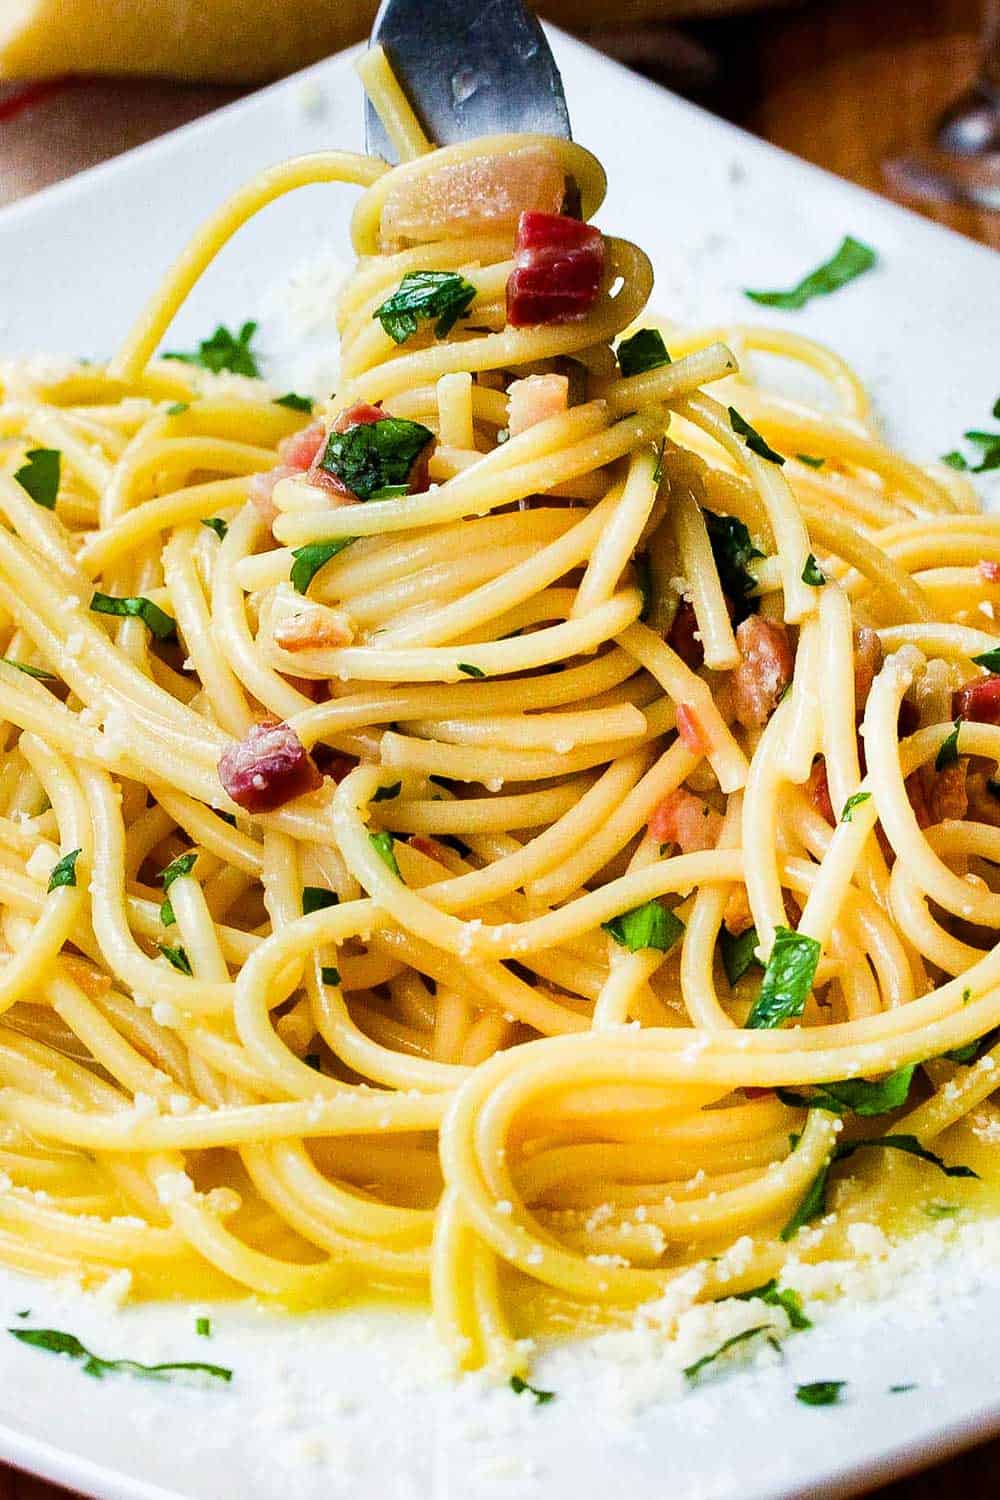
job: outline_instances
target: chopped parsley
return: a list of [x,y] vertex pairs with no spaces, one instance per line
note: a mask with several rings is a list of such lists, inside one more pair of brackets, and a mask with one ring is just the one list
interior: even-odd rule
[[750,450],[762,458],[782,467],[786,460],[775,451],[757,431],[734,407],[730,406],[728,412],[733,430],[742,437]]
[[781,1289],[775,1278],[764,1284],[742,1293],[736,1294],[736,1300],[760,1300],[768,1305],[779,1306],[785,1311],[791,1328],[796,1331],[806,1330],[813,1326],[811,1321],[802,1310],[801,1294],[789,1288]]
[[745,1024],[747,1029],[772,1029],[803,1013],[806,998],[812,986],[822,947],[816,939],[780,926],[776,930],[772,951],[766,966],[759,993]]
[[923,1205],[923,1211],[925,1215],[933,1220],[937,1220],[954,1217],[961,1213],[961,1207],[957,1205],[936,1201]]
[[659,330],[647,328],[638,331],[631,337],[621,342],[616,351],[621,372],[624,377],[633,376],[671,363],[671,358]]
[[948,466],[958,471],[966,471],[969,466],[967,461],[961,452],[957,450],[952,450],[943,455],[941,461]]
[[939,772],[957,763],[959,757],[958,742],[961,720],[957,719],[953,723],[952,731],[946,736],[937,753],[935,760],[935,770]]
[[156,640],[163,641],[176,640],[177,633],[176,621],[152,601],[142,596],[132,597],[116,597],[95,591],[89,606],[91,611],[113,616],[139,618],[143,621]]
[[394,851],[394,837],[389,831],[381,831],[377,833],[369,833],[369,839],[373,848],[393,875],[398,879],[402,879]]
[[657,900],[653,899],[600,925],[617,943],[632,952],[648,949],[653,949],[665,953],[670,951],[685,931],[684,924]]
[[77,860],[82,850],[77,848],[62,856],[54,866],[50,874],[47,886],[47,892],[51,893],[61,887],[75,887],[77,883],[75,869]]
[[7,657],[0,657],[4,663],[33,678],[40,681],[55,681],[59,680],[56,675],[38,667]]
[[258,324],[254,321],[246,321],[235,335],[223,325],[219,324],[210,339],[200,341],[196,352],[165,352],[162,357],[201,366],[215,373],[227,372],[257,378],[261,375],[255,354],[250,345]]
[[307,916],[317,911],[336,907],[339,903],[339,897],[336,892],[325,888],[310,886],[304,886],[302,893],[302,905],[303,915]]
[[819,457],[803,453],[796,453],[795,457],[797,461],[811,468],[816,469],[822,468],[827,460],[823,457]]
[[152,1380],[170,1380],[175,1373],[198,1373],[229,1383],[232,1379],[232,1370],[216,1365],[197,1362],[171,1362],[148,1365],[127,1359],[105,1359],[93,1354],[74,1335],[55,1329],[7,1329],[11,1335],[26,1345],[82,1362],[82,1372],[99,1380],[108,1374],[128,1374]]
[[61,457],[60,450],[36,448],[26,452],[27,462],[15,472],[13,477],[36,503],[49,510],[54,510],[60,483]]
[[201,518],[200,524],[211,530],[216,534],[220,541],[224,540],[228,531],[228,523],[220,517],[210,517],[206,518]]
[[400,795],[402,783],[398,780],[397,782],[377,788],[372,798],[373,803],[394,799]]
[[785,310],[799,310],[815,296],[829,295],[875,266],[877,259],[876,252],[864,243],[846,235],[834,255],[806,276],[795,286],[785,291],[757,291],[745,289],[745,295],[757,303]]
[[484,671],[475,665],[459,662],[458,664],[458,670],[472,678],[481,679],[485,678],[487,675]]
[[802,575],[802,581],[809,585],[817,587],[826,583],[827,579],[818,566],[814,555],[810,553],[807,558]]
[[336,967],[330,966],[325,966],[321,968],[321,979],[324,984],[339,987],[341,984],[341,976],[339,971]]
[[695,1379],[700,1372],[730,1349],[747,1341],[758,1334],[769,1331],[769,1325],[765,1324],[746,1329],[727,1339],[713,1351],[703,1356],[683,1369],[684,1376],[689,1380]]
[[738,624],[756,608],[756,581],[748,570],[748,563],[765,555],[755,547],[745,524],[735,516],[718,514],[703,508],[703,515],[722,589],[734,606],[734,623]]
[[555,1399],[556,1392],[537,1388],[524,1381],[519,1375],[514,1375],[510,1378],[509,1385],[514,1394],[518,1395],[529,1393],[538,1405],[546,1404]]
[[176,920],[172,905],[167,894],[176,879],[190,874],[197,860],[197,852],[188,852],[177,857],[161,872],[159,878],[163,887],[165,898],[160,909],[160,921],[165,926],[174,925]]
[[849,1079],[818,1086],[808,1095],[782,1089],[777,1090],[779,1099],[787,1105],[819,1108],[840,1115],[851,1112],[863,1117],[877,1116],[902,1107],[907,1101],[916,1064],[910,1064],[891,1072],[880,1080],[870,1082],[862,1078]]
[[786,1241],[792,1239],[801,1227],[824,1214],[826,1210],[826,1188],[830,1170],[835,1163],[848,1159],[860,1150],[871,1148],[895,1149],[914,1156],[935,1166],[947,1176],[953,1178],[978,1179],[979,1174],[963,1164],[948,1165],[941,1157],[922,1146],[915,1136],[906,1134],[889,1134],[884,1136],[844,1142],[836,1147],[829,1161],[817,1173],[791,1218],[781,1231],[781,1240]]
[[351,545],[357,539],[349,536],[336,539],[311,543],[292,550],[294,560],[290,572],[290,579],[296,592],[305,595],[317,572],[330,560]]
[[823,1406],[837,1404],[840,1399],[841,1393],[848,1382],[832,1380],[824,1380],[797,1385],[795,1392],[796,1399],[804,1404],[812,1406]]
[[421,320],[435,319],[434,334],[436,339],[444,339],[457,321],[467,313],[477,294],[476,288],[456,272],[418,271],[407,273],[394,293],[375,310],[372,317],[379,320],[386,334],[397,344],[402,344],[415,333]]
[[341,433],[330,432],[319,466],[340,480],[361,501],[396,498],[408,494],[413,464],[434,436],[428,427],[404,418],[386,417],[374,423],[356,425]]
[[755,926],[740,934],[733,937],[724,926],[720,934],[719,944],[722,961],[728,982],[733,987],[752,965],[762,967],[755,951],[759,941]]
[[1000,468],[1000,433],[993,433],[975,430],[969,430],[964,433],[964,437],[982,450],[982,458],[979,464],[970,466],[971,472],[977,473],[989,472]]
[[888,1393],[894,1394],[901,1393],[905,1393],[919,1388],[917,1383],[910,1382],[910,1383],[895,1384],[888,1387]]
[[175,969],[186,976],[193,977],[193,973],[188,956],[184,947],[179,945],[175,946],[160,944],[159,948],[161,953]]
[[653,481],[655,485],[659,486],[663,477],[663,469],[666,439],[665,435],[661,439],[656,451],[656,455],[653,473]]
[[[1000,1037],[1000,1030],[994,1029],[979,1038],[959,1047],[945,1052],[942,1056],[948,1060],[962,1065],[969,1066],[974,1062],[985,1052],[991,1049]],[[966,997],[970,994],[966,990],[963,994],[963,1004],[967,1002]]]
[[853,810],[871,799],[872,793],[861,791],[851,795],[846,801],[839,820],[842,822],[853,822]]
[[275,399],[273,404],[298,412],[311,414],[314,406],[312,398],[300,395],[293,392],[289,392],[284,395]]
[[211,1320],[207,1317],[201,1316],[196,1319],[195,1329],[197,1335],[201,1337],[211,1337]]
[[1000,648],[995,648],[972,658],[975,664],[983,667],[988,671],[992,673],[1000,673]]

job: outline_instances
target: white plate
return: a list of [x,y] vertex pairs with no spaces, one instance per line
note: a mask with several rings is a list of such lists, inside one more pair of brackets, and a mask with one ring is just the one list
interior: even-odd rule
[[[560,1397],[542,1408],[474,1380],[450,1387],[424,1317],[359,1310],[296,1321],[255,1307],[214,1309],[212,1342],[194,1337],[195,1311],[183,1305],[127,1309],[6,1274],[0,1280],[5,1325],[31,1307],[30,1325],[69,1328],[102,1354],[147,1359],[210,1359],[235,1369],[233,1386],[194,1391],[124,1379],[88,1380],[78,1368],[0,1336],[0,1456],[103,1500],[260,1500],[375,1495],[391,1500],[476,1500],[543,1495],[549,1500],[660,1500],[668,1492],[682,1500],[770,1500],[848,1495],[1000,1428],[991,1330],[1000,1322],[1000,1235],[971,1228],[943,1263],[881,1265],[886,1302],[839,1305],[786,1345],[786,1361],[709,1381],[681,1399],[662,1399],[676,1384],[666,1359],[635,1342],[608,1352],[578,1347],[545,1355],[536,1378]],[[559,35],[554,37],[578,138],[601,155],[611,182],[601,224],[642,243],[655,260],[658,308],[680,320],[763,319],[740,288],[791,284],[851,232],[879,249],[879,270],[789,320],[847,355],[872,387],[889,435],[923,460],[953,447],[966,426],[984,426],[1000,387],[998,265],[995,255],[757,142]],[[264,164],[298,151],[360,143],[360,92],[346,55],[0,213],[0,354],[40,352],[107,355],[187,235],[224,195]],[[349,190],[314,186],[267,210],[221,256],[178,319],[168,343],[184,348],[222,321],[258,316],[280,385],[307,388],[334,356],[328,318],[336,257],[346,264]],[[847,1379],[846,1401],[829,1409],[804,1408],[791,1397],[795,1380]],[[888,1395],[888,1385],[914,1381],[916,1391]]]

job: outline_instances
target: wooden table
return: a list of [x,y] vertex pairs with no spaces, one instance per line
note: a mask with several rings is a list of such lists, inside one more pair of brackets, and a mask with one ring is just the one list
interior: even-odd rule
[[[910,0],[829,0],[797,9],[700,25],[692,35],[720,59],[718,75],[707,102],[772,142],[874,190],[884,191],[880,165],[887,152],[919,142],[931,119],[975,76],[978,0],[932,0],[921,6]],[[107,84],[83,82],[4,123],[0,152],[0,203],[25,194],[64,174],[158,134],[234,97],[232,91],[161,83],[126,85],[109,92]],[[1000,1493],[1000,1440],[874,1492],[879,1500],[935,1500],[952,1493],[966,1500],[994,1500]],[[1000,249],[1000,216],[949,205],[928,210],[934,218]],[[0,1500],[67,1500],[67,1492],[0,1467]]]

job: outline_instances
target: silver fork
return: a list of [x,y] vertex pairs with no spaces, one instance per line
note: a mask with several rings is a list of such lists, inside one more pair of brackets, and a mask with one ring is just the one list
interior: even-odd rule
[[[509,132],[531,132],[570,138],[570,124],[561,78],[541,26],[520,0],[488,0],[480,7],[475,0],[382,0],[372,31],[371,44],[382,44],[395,74],[430,140],[445,145],[478,136]],[[366,148],[393,163],[397,156],[371,103],[366,101]]]

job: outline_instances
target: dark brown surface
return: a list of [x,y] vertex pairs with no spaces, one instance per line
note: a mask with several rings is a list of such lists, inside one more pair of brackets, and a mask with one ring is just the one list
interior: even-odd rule
[[[702,26],[688,36],[688,47],[719,59],[700,81],[703,100],[774,143],[876,191],[882,191],[881,161],[890,150],[918,144],[935,114],[971,81],[977,64],[978,0],[830,0],[794,10]],[[0,203],[20,197],[82,166],[147,139],[233,97],[225,90],[160,83],[115,87],[82,82],[3,123],[0,145]],[[1000,1441],[994,1441],[918,1475],[875,1490],[878,1500],[935,1500],[954,1495],[966,1500],[996,1500],[1000,1493]],[[939,220],[1000,249],[1000,217],[949,205],[929,211]],[[0,1468],[0,1500],[67,1500],[67,1492]],[[646,40],[639,38],[639,55],[651,55]]]

